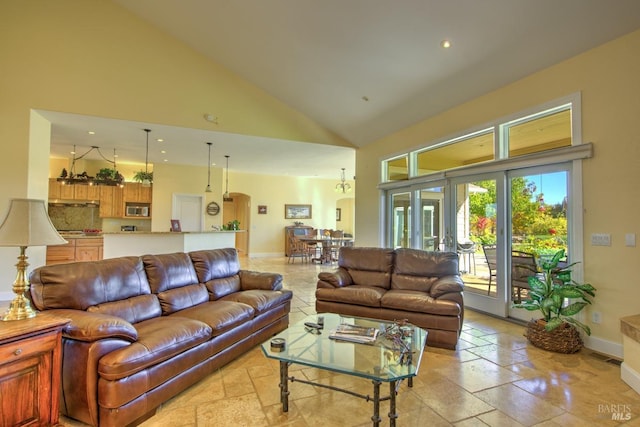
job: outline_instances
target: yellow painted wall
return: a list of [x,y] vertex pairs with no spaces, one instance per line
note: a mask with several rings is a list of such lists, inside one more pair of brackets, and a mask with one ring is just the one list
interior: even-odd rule
[[[0,56],[2,63],[2,74],[0,80],[0,148],[0,214],[3,218],[12,197],[33,197],[46,198],[46,179],[48,175],[49,141],[39,130],[43,126],[30,110],[39,109],[178,126],[343,146],[350,146],[347,142],[283,103],[108,0],[3,0],[0,4]],[[15,273],[16,249],[0,248],[0,293],[9,292]],[[37,266],[44,258],[44,248],[29,248],[31,267]],[[203,113],[212,113],[218,117],[218,126],[203,120]],[[30,133],[32,118],[35,124]]]
[[[230,171],[229,176],[229,192],[234,193],[242,193],[251,197],[249,239],[250,243],[249,250],[250,256],[282,255],[284,251],[284,227],[293,225],[294,220],[284,218],[285,204],[312,204],[312,219],[301,220],[304,224],[317,228],[337,228],[335,209],[338,201],[344,196],[334,191],[337,180],[310,178],[294,178],[282,176],[260,175],[234,172]],[[258,214],[258,205],[267,205],[267,214]],[[347,181],[353,186],[354,181]]]
[[[356,152],[356,174],[359,183],[356,207],[357,240],[359,245],[378,245],[379,193],[373,184],[379,182],[379,162],[382,157],[460,132],[475,126],[578,92],[582,93],[582,141],[594,143],[594,157],[583,162],[584,234],[584,278],[598,289],[594,305],[585,313],[594,338],[620,344],[619,317],[638,314],[640,297],[637,267],[640,256],[638,247],[624,247],[624,233],[635,233],[640,238],[639,214],[640,210],[640,135],[637,128],[640,107],[640,30],[529,76],[519,81],[402,130]],[[612,233],[612,247],[592,247],[589,243],[591,233]],[[602,312],[602,323],[598,325],[590,322],[590,309]]]

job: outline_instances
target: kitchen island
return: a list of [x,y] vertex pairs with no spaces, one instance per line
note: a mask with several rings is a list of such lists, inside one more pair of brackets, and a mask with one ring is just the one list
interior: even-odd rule
[[228,248],[234,248],[236,234],[245,230],[230,230],[228,231],[186,232],[125,232],[103,233],[104,244],[103,253],[104,258],[114,258],[124,256],[138,256],[148,254],[157,254],[181,252],[188,252],[198,250]]

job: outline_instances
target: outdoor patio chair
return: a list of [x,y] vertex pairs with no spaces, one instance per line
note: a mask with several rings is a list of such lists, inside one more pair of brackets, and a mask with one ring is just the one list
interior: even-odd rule
[[537,264],[535,255],[531,253],[512,250],[511,267],[511,289],[513,302],[520,303],[522,299],[522,289],[529,290],[530,288],[528,281],[528,277],[537,275]]
[[489,271],[489,279],[487,295],[491,294],[490,293],[490,289],[493,282],[497,277],[497,250],[496,245],[482,245],[483,251]]

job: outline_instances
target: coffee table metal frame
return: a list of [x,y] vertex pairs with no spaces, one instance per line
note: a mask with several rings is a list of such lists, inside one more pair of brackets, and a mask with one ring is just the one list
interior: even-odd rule
[[[373,402],[373,414],[371,418],[374,427],[378,427],[382,420],[380,416],[380,402],[389,401],[389,412],[390,426],[395,426],[398,415],[396,411],[396,396],[402,380],[407,379],[411,388],[412,378],[417,375],[428,332],[411,324],[407,326],[412,331],[409,338],[404,339],[411,349],[405,362],[400,364],[397,359],[398,355],[393,344],[382,336],[382,331],[394,323],[384,321],[344,316],[328,313],[324,315],[324,328],[319,331],[306,327],[304,322],[317,322],[317,316],[313,315],[293,325],[273,338],[285,339],[285,348],[281,351],[271,348],[271,339],[263,343],[261,347],[266,357],[279,360],[280,374],[280,394],[283,412],[288,412],[289,382],[298,382],[345,393],[369,401]],[[369,379],[373,385],[373,396],[363,394],[329,385],[289,376],[288,367],[293,363]],[[330,332],[336,328],[339,323],[347,323],[375,327],[381,330],[381,334],[374,344],[365,344],[337,341],[329,338]],[[389,382],[389,395],[381,397],[380,386],[385,382]]]

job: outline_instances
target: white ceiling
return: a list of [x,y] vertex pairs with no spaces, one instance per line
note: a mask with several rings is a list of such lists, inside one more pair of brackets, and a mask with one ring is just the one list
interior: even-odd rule
[[[610,40],[640,28],[640,0],[280,0],[112,0],[238,74],[357,146],[361,146]],[[303,143],[306,154],[298,153],[314,165],[310,168],[301,167],[294,143],[272,140],[260,146],[263,151],[258,157],[251,138],[230,135],[227,149],[224,135],[167,128],[162,130],[175,133],[171,153],[179,152],[184,163],[200,164],[206,153],[203,141],[218,142],[230,157],[230,170],[258,170],[262,166],[283,170],[296,166],[307,175],[337,177],[340,167],[347,167],[347,176],[352,176],[354,163],[347,165],[345,160],[354,158],[353,150],[345,159],[345,149]],[[63,124],[54,122],[53,144],[74,134],[72,120]],[[127,133],[127,144],[141,143],[144,162],[144,137],[141,125],[122,122],[136,128],[138,133]],[[335,151],[326,171],[318,160],[331,157],[326,151]],[[444,50],[440,45],[443,39],[451,40],[452,47]],[[242,151],[229,151],[244,143]],[[117,130],[111,125],[104,129]]]

